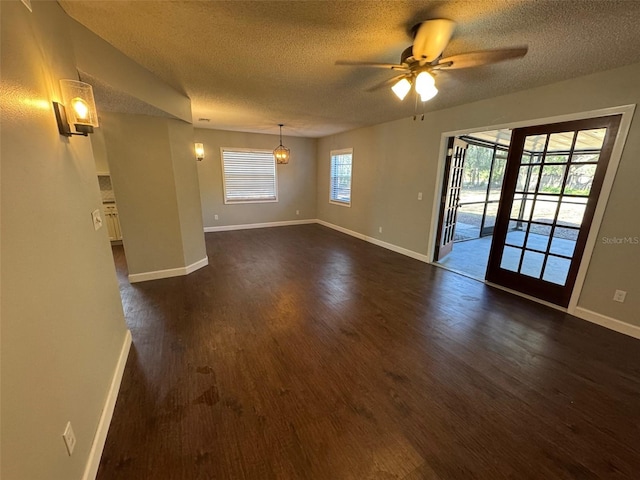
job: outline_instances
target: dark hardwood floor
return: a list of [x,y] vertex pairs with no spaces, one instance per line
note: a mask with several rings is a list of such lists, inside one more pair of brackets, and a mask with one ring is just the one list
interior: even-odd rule
[[121,246],[114,248],[126,316],[133,342],[97,479],[317,479],[322,480],[363,479],[640,479],[640,342],[554,310],[317,225],[206,233],[209,266],[188,276],[128,285]]

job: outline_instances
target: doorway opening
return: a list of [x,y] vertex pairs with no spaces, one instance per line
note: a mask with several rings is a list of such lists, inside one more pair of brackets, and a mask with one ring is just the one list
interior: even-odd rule
[[485,280],[493,232],[495,225],[512,131],[508,129],[499,129],[462,135],[450,139],[441,203],[448,212],[443,216],[439,231],[445,230],[445,235],[440,235],[441,240],[436,247],[436,263],[464,275],[480,280]]
[[120,283],[128,282],[128,269],[127,265],[121,225],[118,210],[118,205],[112,181],[106,148],[104,136],[102,128],[98,128],[91,137],[91,140],[102,203],[102,214],[107,231],[111,246],[117,278]]
[[594,217],[622,118],[621,114],[502,130],[450,137],[445,166],[434,262],[454,271],[513,290],[561,307],[569,307]]

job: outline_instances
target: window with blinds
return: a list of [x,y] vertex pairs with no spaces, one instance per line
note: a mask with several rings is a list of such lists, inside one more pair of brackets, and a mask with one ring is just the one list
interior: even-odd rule
[[222,148],[221,152],[223,172],[224,204],[240,203],[277,202],[277,188],[276,167],[273,152],[269,150],[257,150]]
[[352,156],[353,158],[353,149],[330,151],[331,158],[330,181],[330,203],[333,203],[346,206],[350,206],[351,202]]

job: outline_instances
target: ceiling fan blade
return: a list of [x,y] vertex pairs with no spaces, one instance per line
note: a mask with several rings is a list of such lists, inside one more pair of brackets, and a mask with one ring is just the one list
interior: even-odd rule
[[400,64],[378,63],[374,62],[356,61],[343,61],[339,60],[335,62],[336,65],[353,66],[357,66],[378,68],[407,71],[410,70],[404,65]]
[[474,67],[489,64],[496,63],[507,60],[519,58],[525,56],[528,50],[527,46],[515,48],[470,52],[439,59],[438,66],[443,69],[457,69]]
[[394,84],[401,79],[407,77],[407,75],[399,75],[394,77],[393,77],[377,84],[367,89],[366,91],[371,92],[378,90],[385,87],[390,86]]
[[421,65],[432,62],[440,56],[450,40],[455,27],[455,22],[447,19],[432,19],[421,23],[417,28],[414,39],[413,46],[413,57],[420,62]]

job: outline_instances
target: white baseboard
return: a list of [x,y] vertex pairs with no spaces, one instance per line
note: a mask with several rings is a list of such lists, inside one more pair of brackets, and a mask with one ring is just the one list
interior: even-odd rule
[[208,265],[208,256],[205,256],[204,258],[197,261],[192,264],[185,267],[185,275],[187,275],[195,271]]
[[238,230],[251,229],[274,227],[297,225],[317,223],[317,219],[306,219],[302,220],[283,221],[261,223],[230,225],[213,227],[204,227],[204,233]]
[[384,248],[418,260],[427,263],[429,263],[428,257],[425,255],[375,238],[345,228],[319,219],[314,221],[319,224],[354,237]]
[[132,340],[131,332],[127,329],[120,354],[111,383],[107,397],[99,422],[90,452],[83,476],[83,480],[95,480],[106,440],[122,379]]
[[581,307],[576,307],[573,315],[577,317],[629,336],[640,339],[640,327],[603,315]]
[[130,283],[135,283],[145,281],[188,275],[190,273],[208,265],[208,257],[204,257],[204,258],[185,267],[180,267],[169,269],[154,271],[132,274],[127,275]]

